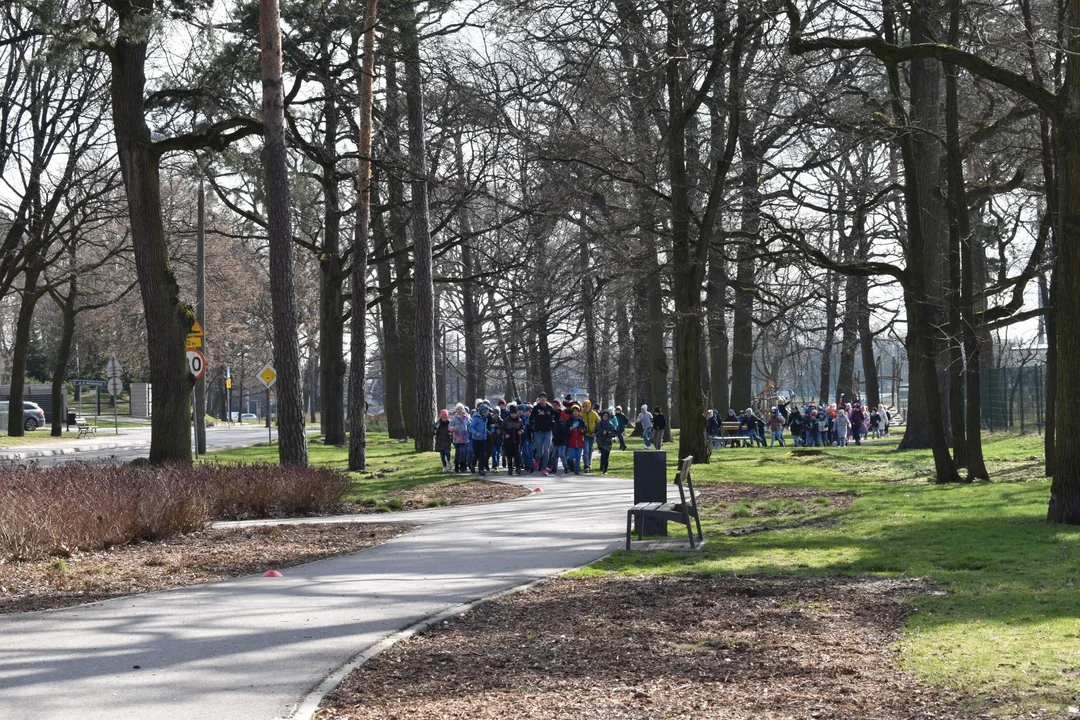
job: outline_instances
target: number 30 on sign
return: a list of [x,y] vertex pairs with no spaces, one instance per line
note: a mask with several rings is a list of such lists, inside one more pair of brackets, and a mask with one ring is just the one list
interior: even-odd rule
[[205,374],[206,368],[206,360],[204,354],[197,350],[188,350],[186,354],[189,370],[196,380],[201,378]]

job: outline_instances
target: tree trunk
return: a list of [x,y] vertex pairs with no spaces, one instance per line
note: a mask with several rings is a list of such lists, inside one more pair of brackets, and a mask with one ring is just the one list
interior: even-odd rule
[[[390,260],[386,259],[377,264],[377,273],[381,330],[380,350],[383,372],[384,407],[387,421],[388,437],[395,439],[407,438],[404,422],[402,400],[402,367],[400,341],[394,297],[393,282]],[[385,258],[389,253],[391,248],[385,225],[380,219],[372,219],[371,225],[376,255]],[[373,176],[369,186],[369,205],[378,204],[377,193],[378,185]]]
[[667,61],[666,76],[669,108],[668,161],[671,182],[673,289],[675,308],[676,388],[681,424],[679,443],[679,458],[692,456],[695,463],[707,463],[712,452],[705,433],[704,395],[700,386],[701,376],[702,307],[701,294],[705,273],[705,256],[691,238],[685,139],[683,92],[679,59],[684,56],[680,39],[683,15],[677,0],[669,0],[667,14]]
[[[400,411],[404,427],[404,437],[416,437],[418,431],[415,422],[416,392],[415,351],[415,306],[407,223],[402,215],[405,205],[404,184],[395,170],[402,164],[398,139],[399,131],[386,133],[384,140],[388,148],[387,160],[390,165],[386,173],[388,194],[388,229],[395,256],[395,266],[399,372],[400,386]],[[396,57],[393,48],[387,47],[385,58],[386,127],[398,129],[405,125],[401,109]],[[388,46],[395,33],[388,29],[384,41]]]
[[665,340],[665,319],[663,311],[663,303],[662,286],[660,277],[661,273],[654,236],[651,236],[646,255],[646,262],[652,267],[645,281],[647,313],[647,328],[649,368],[647,377],[648,403],[653,407],[667,405],[669,364]]
[[303,404],[296,307],[294,294],[293,261],[287,157],[285,141],[284,100],[279,9],[277,0],[260,0],[260,38],[263,93],[262,105],[265,143],[262,156],[265,178],[269,243],[271,300],[273,317],[274,353],[278,378],[276,383],[279,438],[279,459],[282,466],[307,466],[307,450]]
[[538,335],[538,347],[537,362],[542,386],[540,390],[548,393],[549,398],[554,399],[555,392],[552,369],[552,359],[549,341],[549,317],[547,311],[543,308],[538,306],[536,323]]
[[753,256],[753,243],[760,229],[761,194],[758,185],[761,165],[757,157],[752,137],[753,128],[744,120],[740,137],[740,145],[743,154],[741,228],[742,238],[737,254],[737,284],[735,291],[732,344],[731,379],[731,404],[739,411],[751,406],[754,397],[753,386],[753,319],[755,266]]
[[414,359],[416,404],[412,409],[415,420],[414,445],[417,452],[433,451],[435,438],[427,429],[436,419],[436,404],[434,358],[434,294],[432,272],[432,254],[429,219],[424,107],[418,27],[418,4],[414,2],[406,14],[406,19],[401,28],[402,48],[406,79],[405,89],[408,119],[408,140],[411,176],[412,233],[414,249],[414,292],[415,304],[414,325],[415,355]]
[[[23,437],[25,433],[23,402],[27,357],[29,349],[33,313],[40,295],[37,284],[42,269],[35,261],[24,272],[24,280],[12,352],[12,359],[10,389],[8,435],[12,437]],[[60,411],[54,409],[54,414]]]
[[[980,329],[976,324],[974,309],[974,275],[970,210],[966,195],[959,127],[958,68],[953,65],[946,65],[946,124],[947,174],[949,190],[950,245],[955,247],[960,267],[960,278],[952,277],[953,282],[960,281],[955,298],[957,306],[953,313],[951,333],[963,347],[966,362],[960,379],[965,383],[966,408],[962,403],[958,412],[954,412],[954,441],[956,448],[957,465],[961,466],[959,447],[962,439],[964,447],[964,466],[968,468],[967,480],[990,480],[984,461],[981,432],[981,392]],[[950,10],[950,43],[959,43],[960,0],[953,0]],[[959,396],[961,392],[959,385],[955,392]]]
[[[344,393],[346,366],[344,359],[344,294],[342,285],[345,277],[342,266],[340,247],[340,202],[335,163],[329,162],[322,169],[322,184],[325,199],[323,245],[320,257],[319,369],[320,427],[326,445],[341,446],[345,444]],[[323,147],[329,157],[336,157],[338,137],[338,111],[335,89],[324,86],[327,97],[324,103],[326,126]]]
[[359,121],[357,191],[357,217],[354,240],[351,286],[353,308],[350,320],[349,421],[350,431],[348,468],[355,472],[366,468],[366,282],[368,245],[367,238],[370,220],[372,133],[372,120],[374,60],[374,41],[377,7],[377,0],[367,0],[363,21],[363,51],[358,102]]
[[710,251],[707,292],[708,319],[710,348],[710,399],[712,408],[725,413],[729,405],[728,350],[728,340],[726,310],[727,277],[724,258],[722,252],[714,246]]
[[868,283],[866,278],[860,278],[859,295],[859,317],[858,322],[860,334],[861,351],[864,375],[866,383],[865,402],[872,408],[876,408],[881,403],[880,390],[880,381],[874,349],[874,338],[870,325],[870,309],[868,297]]
[[[585,378],[586,390],[593,403],[601,403],[597,349],[597,336],[594,295],[594,286],[589,265],[590,255],[590,248],[586,229],[581,240],[579,257],[580,261],[582,304],[582,316],[585,338]],[[586,220],[585,213],[581,212],[581,219],[583,224]]]
[[[68,282],[68,293],[61,305],[61,310],[63,322],[61,336],[52,378],[52,397],[53,417],[51,427],[51,436],[56,437],[62,437],[65,419],[61,414],[64,407],[65,385],[67,370],[72,348],[75,329],[77,296],[77,273],[72,271],[72,275]],[[76,265],[72,261],[72,270]]]
[[191,461],[190,422],[192,384],[186,358],[186,336],[194,321],[192,309],[180,301],[179,287],[171,270],[161,210],[159,158],[151,147],[150,132],[145,119],[144,99],[147,34],[151,25],[147,20],[153,9],[154,0],[136,0],[120,5],[118,38],[110,56],[112,63],[111,95],[114,131],[128,205],[132,242],[147,331],[148,361],[153,389],[150,460],[154,464]]
[[630,412],[630,388],[632,375],[633,351],[633,341],[631,336],[629,320],[629,308],[624,308],[620,302],[615,311],[616,334],[618,351],[616,359],[614,394],[614,401],[616,405],[621,405],[629,416]]
[[[934,417],[940,421],[942,436],[947,446],[949,435],[949,413],[948,394],[943,391],[945,374],[938,362],[947,358],[940,328],[945,320],[944,292],[948,282],[947,249],[941,230],[947,227],[942,191],[940,133],[941,64],[935,59],[912,60],[910,67],[910,130],[906,138],[908,148],[904,156],[905,183],[914,197],[908,199],[908,229],[909,245],[906,252],[909,274],[920,272],[918,296],[928,305],[918,314],[927,324],[909,329],[909,340],[912,333],[929,333],[933,349],[933,373],[917,372],[915,366],[927,360],[912,355],[921,343],[907,343],[910,368],[908,418]],[[910,20],[911,42],[933,42],[934,32],[926,27],[941,11],[937,0],[918,0],[918,12],[911,12]],[[929,423],[911,422],[906,425],[901,449],[932,448],[936,441]],[[919,231],[913,227],[911,215],[912,199],[919,213]],[[938,399],[937,405],[930,402],[933,396]]]

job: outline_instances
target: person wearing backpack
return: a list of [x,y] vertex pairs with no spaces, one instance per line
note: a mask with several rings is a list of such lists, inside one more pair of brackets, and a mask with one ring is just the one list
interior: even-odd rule
[[525,434],[525,425],[520,415],[518,405],[510,404],[508,416],[502,423],[501,428],[503,456],[505,458],[509,476],[513,475],[516,469],[518,476],[522,474],[523,470],[521,452]]
[[489,405],[483,404],[475,412],[470,423],[470,438],[477,468],[481,477],[485,476],[488,468],[488,454],[487,450],[488,438],[488,417],[491,412]]

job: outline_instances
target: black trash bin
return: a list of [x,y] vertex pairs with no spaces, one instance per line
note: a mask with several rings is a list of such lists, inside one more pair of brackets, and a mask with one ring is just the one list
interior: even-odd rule
[[[648,450],[634,451],[634,503],[667,502],[667,488],[666,469],[667,455],[666,451]],[[647,516],[644,520],[644,531],[645,535],[667,536],[667,521]],[[640,517],[636,517],[635,523],[643,522]]]
[[69,431],[71,427],[77,424],[76,413],[73,411],[68,411],[66,417],[67,428]]

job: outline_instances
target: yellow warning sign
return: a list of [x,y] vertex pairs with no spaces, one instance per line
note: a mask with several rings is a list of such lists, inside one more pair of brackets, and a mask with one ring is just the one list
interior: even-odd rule
[[186,348],[189,350],[193,349],[197,349],[203,347],[203,335],[188,335],[186,339]]

